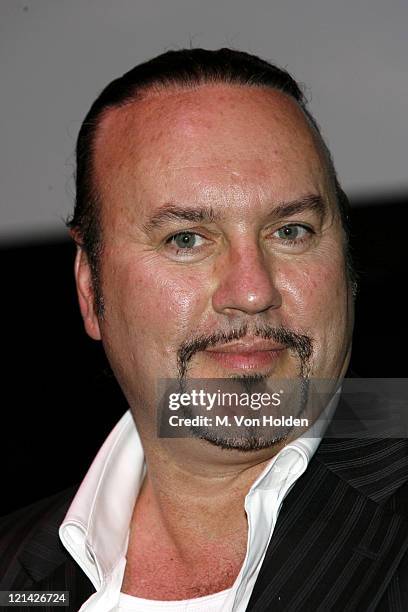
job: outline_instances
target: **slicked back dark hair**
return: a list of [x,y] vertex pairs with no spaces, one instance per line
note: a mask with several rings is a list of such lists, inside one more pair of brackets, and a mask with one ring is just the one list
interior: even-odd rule
[[76,240],[86,252],[91,268],[97,311],[99,315],[103,315],[103,301],[100,284],[100,257],[103,244],[102,227],[100,215],[100,203],[93,175],[93,160],[95,135],[102,116],[108,109],[125,105],[137,99],[149,89],[162,89],[168,87],[193,88],[203,84],[220,83],[273,89],[284,93],[294,99],[302,110],[313,131],[317,137],[326,160],[327,170],[337,198],[338,207],[345,235],[346,262],[350,277],[353,281],[354,275],[349,246],[349,206],[347,198],[339,184],[330,153],[322,137],[318,126],[307,107],[307,102],[299,85],[288,72],[254,55],[241,51],[225,48],[214,50],[196,48],[169,51],[135,67],[113,81],[105,88],[92,105],[83,122],[79,132],[76,149],[76,198],[74,212],[67,224]]

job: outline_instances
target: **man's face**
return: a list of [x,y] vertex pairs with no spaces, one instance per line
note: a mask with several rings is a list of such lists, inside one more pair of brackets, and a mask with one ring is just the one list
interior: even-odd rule
[[294,101],[281,93],[270,90],[226,85],[210,85],[191,90],[166,90],[105,114],[97,133],[95,153],[95,177],[102,203],[103,251],[101,261],[101,284],[105,307],[104,318],[98,321],[91,307],[91,295],[83,312],[88,332],[94,337],[101,337],[111,365],[134,411],[142,423],[151,422],[157,379],[184,376],[195,378],[226,378],[234,376],[260,375],[276,378],[296,378],[303,373],[320,378],[336,378],[345,372],[349,357],[353,319],[351,294],[345,266],[342,228],[322,158],[306,120]]

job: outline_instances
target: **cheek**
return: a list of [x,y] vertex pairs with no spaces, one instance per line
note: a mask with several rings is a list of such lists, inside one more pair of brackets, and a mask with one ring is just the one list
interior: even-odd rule
[[136,267],[132,261],[112,269],[109,280],[106,276],[106,287],[111,286],[107,300],[111,320],[115,319],[115,325],[121,326],[126,336],[148,337],[149,341],[170,350],[184,338],[187,331],[191,330],[200,313],[204,310],[207,298],[199,278],[181,266],[173,270],[156,265],[156,261],[144,261],[140,259]]
[[343,265],[338,262],[334,262],[323,265],[316,263],[305,266],[292,267],[281,275],[280,283],[282,288],[283,302],[286,306],[285,315],[289,317],[291,323],[305,329],[316,330],[332,323],[342,318],[345,310],[346,288],[346,277],[343,269]]

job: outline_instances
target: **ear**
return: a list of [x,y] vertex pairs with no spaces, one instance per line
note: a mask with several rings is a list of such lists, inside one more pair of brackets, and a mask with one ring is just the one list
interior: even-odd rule
[[95,309],[95,303],[91,272],[90,266],[85,252],[82,247],[78,245],[74,269],[76,285],[80,309],[84,323],[85,329],[88,335],[95,340],[101,340],[101,337],[98,318]]

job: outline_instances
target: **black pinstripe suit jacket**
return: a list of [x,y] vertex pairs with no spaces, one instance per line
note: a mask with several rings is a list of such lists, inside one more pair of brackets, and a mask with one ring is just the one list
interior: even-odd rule
[[[408,445],[406,439],[341,439],[325,438],[321,443],[308,468],[285,499],[268,551],[254,588],[247,610],[253,612],[269,611],[281,612],[408,612]],[[77,611],[95,588],[59,542],[58,529],[75,493],[75,487],[2,518],[0,522],[0,590],[70,590],[70,610]]]

